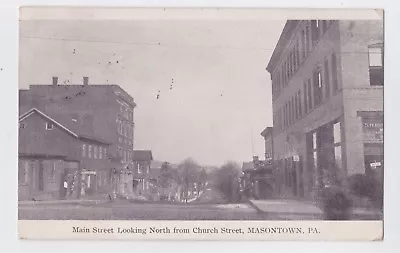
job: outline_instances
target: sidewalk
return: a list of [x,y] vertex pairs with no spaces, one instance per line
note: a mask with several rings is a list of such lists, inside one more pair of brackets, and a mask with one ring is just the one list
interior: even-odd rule
[[18,201],[18,205],[38,205],[64,204],[95,204],[106,203],[110,201],[109,199],[70,199],[68,200],[51,200],[31,201]]
[[[286,199],[278,200],[256,200],[250,199],[249,201],[252,206],[260,212],[269,213],[279,214],[287,216],[301,216],[305,218],[316,218],[318,219],[323,217],[323,211],[315,204],[311,202],[304,202],[293,200],[284,200]],[[352,215],[360,217],[368,218],[373,219],[382,219],[382,213],[375,210],[371,210],[363,208],[354,208],[352,211]]]

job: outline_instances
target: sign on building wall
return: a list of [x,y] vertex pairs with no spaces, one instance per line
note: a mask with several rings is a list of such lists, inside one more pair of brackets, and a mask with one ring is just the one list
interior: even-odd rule
[[363,121],[363,139],[365,143],[383,143],[383,118],[363,118],[362,123]]

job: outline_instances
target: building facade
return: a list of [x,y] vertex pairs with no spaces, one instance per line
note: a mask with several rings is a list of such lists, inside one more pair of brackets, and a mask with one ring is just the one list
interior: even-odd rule
[[[79,198],[103,192],[108,192],[108,185],[106,181],[108,176],[109,162],[105,155],[109,147],[108,143],[97,138],[85,135],[73,129],[62,123],[63,119],[48,115],[35,108],[33,108],[19,117],[19,158],[18,165],[19,185],[18,192],[19,200],[69,199]],[[85,146],[90,146],[93,151],[92,153],[87,153],[81,149]]]
[[[36,108],[49,115],[61,115],[65,118],[68,118],[73,128],[77,127],[84,130],[85,134],[101,137],[101,139],[110,144],[106,154],[107,158],[110,162],[109,173],[112,182],[114,195],[118,195],[126,197],[133,192],[132,185],[133,178],[131,168],[133,168],[134,121],[134,109],[136,105],[133,99],[130,95],[117,85],[95,85],[89,84],[88,78],[84,77],[82,84],[72,85],[58,85],[58,78],[54,77],[52,85],[30,85],[29,90],[20,90],[19,104],[20,106],[20,113],[23,113],[31,108]],[[99,148],[92,145],[86,145],[82,144],[81,150],[82,154],[98,154]],[[85,168],[88,178],[91,175],[99,180],[106,177],[106,172],[102,175],[96,175],[91,168]]]
[[153,156],[151,150],[134,150],[133,156],[134,158],[133,180],[135,181],[134,191],[137,196],[142,196],[148,199],[154,199],[157,194],[158,190],[157,184],[152,179],[151,167],[151,163],[153,160]]
[[286,23],[266,70],[271,74],[273,109],[273,156],[274,166],[278,169],[281,186],[280,195],[301,198],[311,198],[313,193],[329,181],[344,182],[347,177],[354,174],[371,174],[383,181],[383,72],[384,67],[383,54],[383,20],[340,21],[332,20],[291,20]]

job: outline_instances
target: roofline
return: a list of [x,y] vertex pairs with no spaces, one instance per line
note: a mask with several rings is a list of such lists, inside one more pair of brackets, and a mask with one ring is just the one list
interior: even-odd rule
[[27,118],[36,112],[38,113],[42,116],[46,118],[56,124],[64,130],[73,136],[78,139],[87,139],[93,141],[99,142],[105,144],[110,145],[110,143],[106,142],[106,141],[95,138],[90,137],[82,135],[79,135],[66,127],[60,123],[43,112],[36,108],[31,108],[30,110],[24,113],[19,116],[19,122]]
[[267,127],[259,134],[264,137],[265,137],[268,130],[272,129],[274,127]]
[[46,118],[56,124],[60,127],[66,131],[70,134],[77,138],[79,138],[78,134],[75,133],[54,119],[49,116],[38,109],[37,108],[33,108],[31,109],[25,113],[19,116],[19,122],[25,119],[31,115],[35,112],[39,113],[42,116]]
[[277,43],[272,55],[266,68],[266,69],[270,74],[273,69],[275,63],[278,58],[280,57],[284,50],[284,46],[286,45],[287,41],[284,40],[286,40],[286,36],[290,34],[297,25],[300,20],[288,20],[285,25]]

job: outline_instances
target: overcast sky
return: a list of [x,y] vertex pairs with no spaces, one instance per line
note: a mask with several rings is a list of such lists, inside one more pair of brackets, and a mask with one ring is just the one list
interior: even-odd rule
[[271,88],[270,75],[265,69],[285,23],[285,20],[209,21],[188,20],[184,21],[148,21],[142,20],[120,21],[20,21],[20,88],[28,88],[29,84],[35,83],[50,84],[52,76],[58,76],[60,81],[69,80],[73,83],[82,83],[82,76],[88,76],[91,84],[118,84],[130,94],[138,105],[135,111],[135,149],[151,149],[155,159],[177,163],[190,156],[201,164],[212,165],[220,165],[230,159],[241,163],[252,159],[252,155],[264,156],[264,143],[260,133],[265,127],[272,125]]

